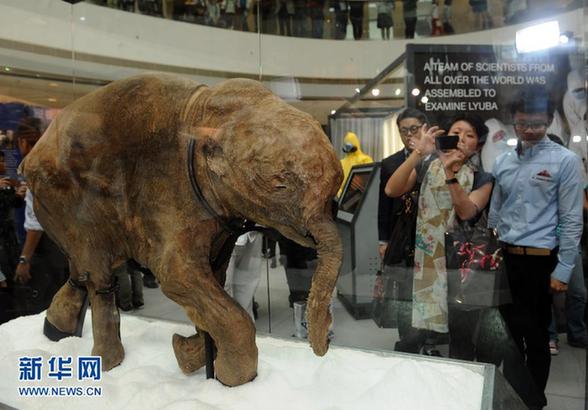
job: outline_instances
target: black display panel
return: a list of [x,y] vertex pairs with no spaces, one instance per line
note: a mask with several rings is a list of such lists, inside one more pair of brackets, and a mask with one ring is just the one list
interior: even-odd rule
[[354,167],[351,171],[339,204],[339,209],[352,214],[356,212],[366,189],[373,167],[371,164],[368,168],[364,166],[360,168]]
[[510,123],[509,105],[516,93],[531,85],[545,86],[561,113],[561,103],[567,87],[567,76],[571,69],[570,62],[575,54],[575,50],[571,48],[559,48],[543,52],[524,54],[518,54],[513,46],[469,45],[425,45],[409,44],[406,49],[407,89],[406,96],[407,106],[421,110],[428,116],[432,124],[441,124],[443,120],[459,113],[475,113],[485,120],[496,118],[505,123]]

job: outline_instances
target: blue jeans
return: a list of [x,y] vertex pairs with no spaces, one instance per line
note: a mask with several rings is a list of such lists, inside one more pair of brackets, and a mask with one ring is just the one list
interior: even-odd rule
[[[584,321],[584,315],[587,298],[587,292],[585,287],[582,263],[582,255],[579,251],[575,260],[575,266],[572,272],[568,285],[568,289],[566,293],[565,313],[567,322],[567,333],[568,339],[578,340],[583,339],[587,336],[586,329],[586,325]],[[549,328],[550,340],[558,340],[556,325],[552,312],[552,319]]]

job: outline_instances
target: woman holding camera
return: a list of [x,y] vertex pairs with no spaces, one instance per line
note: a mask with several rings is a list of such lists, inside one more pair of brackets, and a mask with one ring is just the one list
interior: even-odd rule
[[441,333],[450,332],[450,356],[462,359],[473,359],[475,355],[475,347],[470,337],[472,329],[464,329],[464,325],[471,328],[461,320],[449,320],[447,277],[445,258],[445,232],[454,226],[457,218],[462,221],[476,220],[489,201],[493,183],[492,176],[482,170],[479,154],[489,131],[480,118],[468,115],[461,115],[451,120],[448,124],[446,136],[444,130],[436,126],[428,128],[424,124],[421,139],[414,142],[412,153],[388,180],[385,189],[387,196],[397,197],[411,190],[417,179],[415,168],[424,159],[432,155],[439,156],[430,163],[426,172],[420,189],[417,218],[412,319],[413,327]]

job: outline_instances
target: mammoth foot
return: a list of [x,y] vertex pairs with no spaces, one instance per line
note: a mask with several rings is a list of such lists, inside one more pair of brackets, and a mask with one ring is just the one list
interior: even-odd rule
[[86,289],[68,282],[58,291],[47,311],[43,332],[51,341],[58,341],[66,337],[74,336],[81,337],[85,316],[88,305],[88,295]]
[[107,371],[119,365],[123,361],[125,354],[124,349],[120,341],[113,345],[99,345],[101,346],[94,345],[92,351],[92,355],[102,357],[102,370]]
[[215,374],[217,379],[224,385],[232,387],[244,384],[254,379],[257,375],[257,369],[258,353],[257,348],[254,343],[248,353],[231,351],[229,353],[221,351],[217,352],[217,358],[215,362]]
[[178,334],[173,335],[172,343],[177,362],[180,368],[184,374],[190,374],[204,366],[206,362],[204,343],[204,338],[197,334],[189,337],[185,337]]

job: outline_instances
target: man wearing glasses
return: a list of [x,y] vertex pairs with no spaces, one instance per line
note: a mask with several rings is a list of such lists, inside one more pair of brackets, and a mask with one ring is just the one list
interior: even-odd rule
[[[407,107],[397,116],[397,123],[404,148],[383,160],[381,164],[378,215],[379,254],[383,259],[388,246],[395,246],[394,242],[389,244],[391,234],[399,219],[407,217],[404,210],[406,203],[403,198],[391,198],[386,195],[384,189],[389,178],[410,154],[415,141],[420,140],[422,126],[428,122],[426,116],[421,111]],[[398,282],[398,298],[401,302],[397,318],[400,341],[395,345],[395,350],[413,353],[418,353],[424,341],[423,331],[411,327],[412,274],[413,270],[412,266],[414,253],[404,255],[404,260],[388,268],[394,270],[396,279],[401,278]],[[426,164],[420,166],[426,169]],[[416,203],[413,207],[416,211]],[[413,231],[417,228],[412,226]]]
[[522,92],[511,105],[516,133],[519,139],[517,149],[500,155],[494,165],[495,185],[490,207],[489,226],[496,229],[500,239],[504,244],[504,260],[513,302],[500,308],[511,336],[523,358],[534,384],[530,386],[517,371],[517,362],[505,358],[504,375],[530,408],[541,408],[547,404],[544,392],[548,378],[551,358],[549,348],[548,326],[550,322],[552,292],[565,292],[572,272],[582,231],[582,199],[584,183],[578,156],[546,137],[546,131],[553,118],[554,107],[545,90],[539,87],[531,87]]

